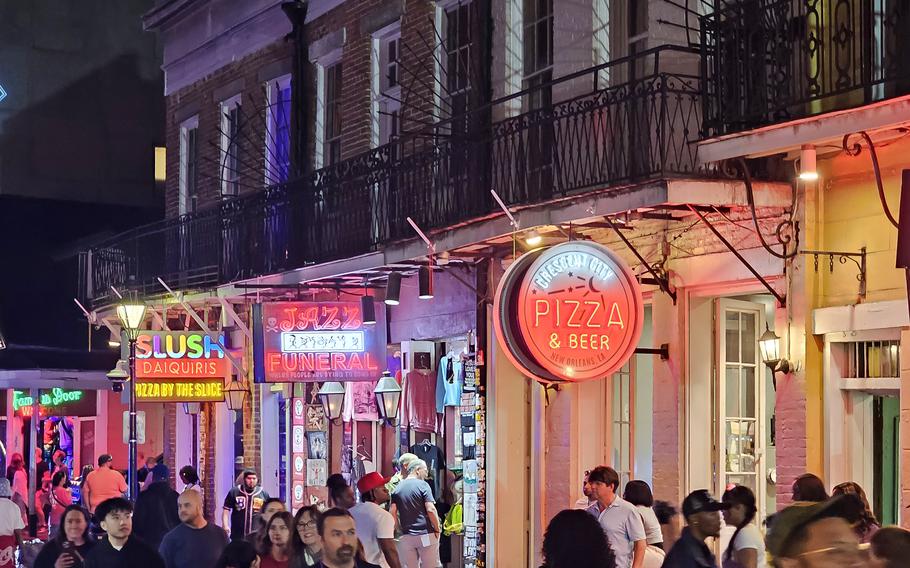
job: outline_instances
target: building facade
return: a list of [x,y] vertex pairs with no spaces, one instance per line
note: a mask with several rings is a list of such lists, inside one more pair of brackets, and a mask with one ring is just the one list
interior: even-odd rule
[[[747,25],[706,8],[696,28],[665,2],[576,2],[568,9],[545,2],[313,2],[306,6],[262,3],[162,2],[146,16],[146,26],[164,36],[168,133],[168,220],[117,237],[93,250],[86,277],[95,311],[110,310],[109,284],[135,289],[148,300],[154,329],[224,332],[233,363],[224,380],[236,379],[249,395],[233,416],[222,403],[204,403],[197,419],[169,407],[177,435],[164,452],[176,467],[193,458],[204,474],[212,512],[241,467],[257,467],[267,489],[294,506],[324,498],[319,475],[340,470],[352,476],[359,461],[389,474],[396,453],[425,443],[442,451],[449,472],[462,479],[466,511],[479,502],[461,546],[470,565],[532,565],[548,519],[580,498],[583,471],[602,463],[613,465],[624,479],[648,480],[658,498],[677,504],[692,489],[748,484],[758,495],[763,517],[789,501],[792,481],[806,470],[821,474],[830,485],[849,478],[864,484],[884,520],[896,519],[898,444],[899,341],[906,315],[886,301],[906,302],[900,272],[892,268],[897,232],[883,223],[876,193],[858,189],[871,181],[869,163],[830,148],[830,140],[856,132],[833,130],[792,143],[797,132],[831,120],[855,128],[857,112],[900,122],[902,84],[889,75],[868,86],[859,72],[853,93],[838,86],[826,100],[810,87],[780,108],[735,91],[745,85],[769,99],[779,71],[760,60],[744,71],[722,56]],[[644,309],[639,350],[620,370],[599,380],[545,387],[516,369],[495,329],[494,296],[505,269],[529,250],[573,240],[602,243],[624,259],[642,283]],[[387,370],[401,372],[403,383],[436,374],[454,357],[476,372],[458,402],[438,405],[435,426],[407,416],[394,428],[364,410],[312,430],[297,421],[297,409],[317,408],[314,380],[348,359],[325,354],[325,368],[293,368],[280,377],[266,361],[303,361],[308,347],[257,345],[257,334],[281,329],[268,310],[349,309],[366,319],[365,303],[378,312],[375,327],[360,330],[385,348]],[[780,335],[780,350],[796,370],[771,372],[759,346],[765,331]],[[894,192],[903,141],[898,136],[879,153],[886,188]],[[798,180],[801,146],[815,145],[820,182]],[[815,59],[794,40],[792,75],[815,69]],[[327,455],[296,437],[296,428],[325,432]],[[894,453],[870,469],[863,445],[871,440]],[[304,318],[287,329],[305,334],[312,333]],[[863,422],[863,429],[842,427],[844,415]]]

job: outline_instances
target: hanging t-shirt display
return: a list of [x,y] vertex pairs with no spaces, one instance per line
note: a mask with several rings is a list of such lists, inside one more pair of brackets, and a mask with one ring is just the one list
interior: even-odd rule
[[441,498],[445,477],[446,462],[444,450],[426,440],[420,443],[410,446],[410,452],[414,454],[427,463],[428,471],[429,476],[427,480],[433,490],[433,494],[437,500]]
[[435,398],[436,392],[436,379],[433,374],[419,371],[412,371],[406,374],[402,387],[401,405],[400,414],[402,428],[406,427],[425,432],[436,432],[437,423]]
[[459,356],[452,354],[448,354],[440,359],[437,374],[436,397],[436,412],[441,414],[445,412],[445,407],[450,406],[459,406],[464,383],[464,365],[462,360]]
[[368,421],[375,422],[379,420],[379,414],[374,391],[376,383],[371,381],[363,381],[359,382],[345,382],[345,394],[342,412],[342,417],[344,421],[349,422],[352,420],[361,421]]

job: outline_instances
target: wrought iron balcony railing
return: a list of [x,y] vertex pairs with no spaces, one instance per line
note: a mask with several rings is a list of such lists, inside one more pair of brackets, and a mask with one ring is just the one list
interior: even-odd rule
[[702,43],[705,54],[706,88],[705,125],[708,136],[720,135],[857,106],[910,93],[910,12],[904,0],[715,0],[715,11],[701,19]]
[[537,109],[526,109],[534,93],[527,91],[499,99],[465,117],[458,117],[436,124],[432,132],[408,136],[292,182],[223,202],[207,210],[134,229],[82,253],[82,282],[84,297],[96,304],[110,301],[110,285],[152,294],[160,292],[157,276],[180,289],[197,289],[371,252],[390,242],[415,236],[404,218],[411,216],[424,230],[442,229],[496,212],[489,190],[494,188],[508,204],[527,205],[585,190],[602,189],[660,177],[690,176],[696,173],[696,145],[702,123],[699,51],[666,46],[584,71],[539,86],[554,103]]

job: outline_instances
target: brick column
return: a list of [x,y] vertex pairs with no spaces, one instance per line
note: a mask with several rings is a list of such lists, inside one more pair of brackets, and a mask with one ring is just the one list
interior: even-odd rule
[[[571,491],[573,482],[570,478],[575,468],[571,467],[573,463],[573,453],[577,452],[578,439],[573,436],[573,414],[577,412],[576,395],[577,385],[562,385],[559,392],[549,390],[549,403],[545,409],[545,438],[544,510],[544,519],[548,522],[554,515],[572,504]],[[530,388],[540,388],[535,384]]]
[[685,382],[686,372],[685,343],[686,339],[685,296],[682,290],[677,290],[678,303],[674,305],[671,298],[665,294],[655,293],[652,306],[654,346],[669,343],[670,357],[666,362],[655,357],[653,368],[653,490],[655,498],[677,504],[681,503],[684,491],[685,469],[686,465],[683,442],[685,411]]

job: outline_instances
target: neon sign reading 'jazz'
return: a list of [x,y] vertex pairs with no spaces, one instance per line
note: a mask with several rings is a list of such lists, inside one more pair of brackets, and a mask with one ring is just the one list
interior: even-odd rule
[[208,334],[200,332],[145,332],[138,337],[136,347],[136,375],[140,378],[163,378],[224,377],[227,371],[227,361],[223,350],[219,343],[224,344],[224,334],[217,341]]
[[257,334],[262,336],[261,375],[257,380],[272,381],[327,380],[360,380],[375,379],[379,370],[380,356],[376,339],[378,325],[364,326],[360,302],[288,302],[262,305],[261,323],[257,323]]

